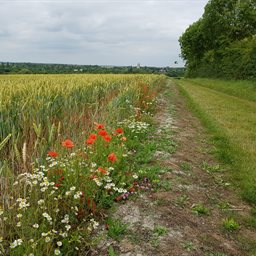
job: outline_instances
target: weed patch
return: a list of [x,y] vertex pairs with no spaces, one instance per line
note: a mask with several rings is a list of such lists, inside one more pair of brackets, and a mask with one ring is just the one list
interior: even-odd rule
[[228,231],[234,231],[238,229],[239,229],[240,225],[232,218],[226,218],[228,219],[224,219],[222,223],[224,229]]

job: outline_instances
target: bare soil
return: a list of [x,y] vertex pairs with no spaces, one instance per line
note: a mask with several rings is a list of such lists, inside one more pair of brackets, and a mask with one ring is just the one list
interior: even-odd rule
[[[244,225],[244,220],[250,216],[250,206],[240,199],[236,190],[229,183],[225,170],[212,155],[213,146],[208,143],[208,136],[199,120],[189,111],[183,98],[174,83],[170,82],[168,89],[172,91],[172,100],[163,95],[159,102],[158,114],[154,115],[159,127],[155,135],[156,140],[162,130],[167,131],[166,139],[174,140],[177,144],[176,152],[172,154],[162,151],[156,151],[155,156],[158,163],[169,171],[160,175],[160,179],[170,182],[171,186],[169,190],[142,193],[137,197],[117,206],[113,216],[128,224],[128,229],[122,239],[118,242],[111,239],[102,240],[97,249],[91,255],[108,255],[107,248],[111,245],[120,256],[149,256],[154,255],[183,256],[198,255],[202,256],[247,255],[255,255],[250,252],[250,244],[256,240],[256,233],[254,229]],[[223,220],[230,217],[234,218],[240,225],[239,230],[227,231],[223,226]],[[193,212],[193,207],[200,203],[209,209],[209,214],[197,214]],[[220,166],[212,171],[211,167]],[[170,112],[170,104],[174,106]]]

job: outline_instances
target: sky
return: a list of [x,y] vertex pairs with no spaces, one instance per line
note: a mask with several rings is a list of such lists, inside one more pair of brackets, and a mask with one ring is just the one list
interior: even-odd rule
[[[184,64],[180,57],[180,49],[178,39],[188,26],[199,19],[202,15],[208,0],[0,0],[0,61],[21,62],[54,63],[96,65],[104,65],[135,66],[138,62],[142,66],[183,66]],[[178,60],[178,64],[173,63]]]

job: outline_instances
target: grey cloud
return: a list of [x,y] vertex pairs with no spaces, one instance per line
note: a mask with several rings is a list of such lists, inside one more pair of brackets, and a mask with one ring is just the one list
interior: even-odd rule
[[0,61],[22,61],[94,64],[128,65],[140,62],[144,65],[151,65],[164,66],[169,65],[179,58],[179,48],[178,39],[187,26],[199,18],[203,12],[203,8],[208,0],[150,0],[110,1],[106,0],[84,1],[67,0],[63,1],[58,0],[46,1],[13,1],[3,1],[0,12]]

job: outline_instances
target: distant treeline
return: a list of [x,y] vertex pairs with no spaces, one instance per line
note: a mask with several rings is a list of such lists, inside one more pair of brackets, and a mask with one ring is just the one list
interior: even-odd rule
[[89,74],[87,73],[96,74],[134,74],[165,74],[172,77],[180,77],[184,76],[185,68],[181,67],[181,68],[162,67],[162,68],[158,67],[124,66],[110,66],[88,65],[81,65],[59,64],[50,64],[28,63],[0,62],[0,74],[65,74],[84,73]]
[[186,75],[190,77],[207,77],[233,79],[256,79],[256,0],[210,0],[206,6],[203,16],[199,20],[188,27],[179,40],[181,47],[181,54],[186,63]]

